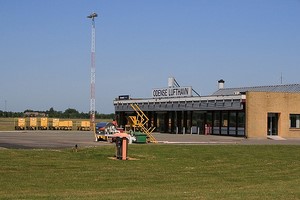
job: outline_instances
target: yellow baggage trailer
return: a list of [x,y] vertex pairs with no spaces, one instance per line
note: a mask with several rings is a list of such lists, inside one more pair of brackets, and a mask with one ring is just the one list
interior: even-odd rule
[[77,130],[88,131],[90,131],[91,130],[90,125],[90,121],[81,121],[80,125],[78,127],[77,125]]
[[52,118],[54,119],[50,120],[49,126],[49,130],[58,130],[59,128],[59,119],[57,118]]
[[31,117],[30,116],[29,121],[27,118],[26,125],[26,129],[29,130],[36,130],[37,128],[37,118]]
[[40,118],[40,125],[38,127],[39,130],[47,130],[48,128],[48,118],[44,117],[42,118]]
[[25,118],[19,118],[18,117],[17,122],[15,125],[15,130],[25,130],[26,123],[25,122]]
[[59,121],[59,129],[62,130],[72,130],[73,126],[73,122],[71,121]]

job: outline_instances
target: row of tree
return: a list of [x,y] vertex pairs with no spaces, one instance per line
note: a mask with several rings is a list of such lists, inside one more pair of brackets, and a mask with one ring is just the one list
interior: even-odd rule
[[[8,112],[0,110],[0,117],[3,118],[8,118],[23,117],[33,115],[39,114],[37,115],[43,116],[43,115],[50,118],[64,118],[83,119],[89,119],[90,117],[90,113],[86,113],[77,111],[76,109],[70,108],[66,109],[64,112],[60,111],[56,111],[52,106],[49,110],[44,111],[40,111],[26,110],[23,112]],[[95,118],[98,119],[114,119],[115,116],[114,113],[108,114],[101,114],[96,112],[95,114]]]

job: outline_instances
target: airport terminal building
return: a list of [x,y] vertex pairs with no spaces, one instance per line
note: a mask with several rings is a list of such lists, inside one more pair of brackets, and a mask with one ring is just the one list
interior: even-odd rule
[[209,96],[193,96],[193,91],[192,87],[180,87],[174,78],[169,78],[168,87],[155,89],[152,90],[152,98],[139,99],[137,98],[132,98],[127,95],[120,96],[114,100],[116,119],[119,125],[123,127],[128,123],[128,116],[132,116],[136,115],[135,111],[132,109],[131,104],[137,104],[149,119],[148,124],[149,127],[156,127],[155,131],[158,132],[176,134],[208,134],[230,136],[238,136],[252,138],[265,138],[269,136],[279,136],[285,138],[300,138],[300,84],[296,84],[265,86],[233,88],[224,88],[224,80],[218,80],[218,90]]

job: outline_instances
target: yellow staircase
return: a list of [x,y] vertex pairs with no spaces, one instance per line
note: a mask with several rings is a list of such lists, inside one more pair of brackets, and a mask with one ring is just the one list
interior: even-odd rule
[[141,129],[141,131],[145,133],[147,135],[148,139],[148,141],[153,143],[157,143],[157,142],[156,138],[152,135],[153,130],[154,132],[155,127],[146,128],[146,125],[149,120],[149,119],[139,107],[137,104],[130,104],[133,109],[137,114],[137,116],[129,116],[129,118],[131,121],[133,125],[133,127],[137,127]]

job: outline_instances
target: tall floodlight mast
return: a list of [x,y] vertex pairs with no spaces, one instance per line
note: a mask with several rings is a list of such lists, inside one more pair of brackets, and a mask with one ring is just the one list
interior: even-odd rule
[[96,40],[95,31],[95,17],[99,16],[94,12],[88,16],[86,17],[92,19],[92,26],[91,45],[91,71],[90,90],[90,118],[91,124],[94,128],[95,122],[95,83],[96,75],[95,56],[95,38]]

